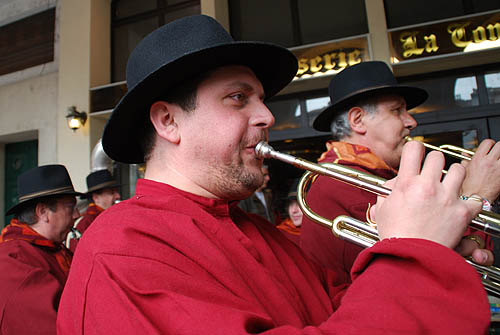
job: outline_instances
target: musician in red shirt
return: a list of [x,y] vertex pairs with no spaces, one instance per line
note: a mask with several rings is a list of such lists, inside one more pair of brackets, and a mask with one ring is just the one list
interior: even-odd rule
[[[332,79],[329,86],[331,104],[321,112],[312,124],[316,130],[331,132],[333,140],[326,142],[327,151],[319,158],[319,163],[336,163],[389,180],[396,176],[405,139],[418,124],[409,111],[423,103],[429,94],[421,88],[398,84],[390,68],[386,63],[378,61],[368,61],[351,66],[343,70]],[[307,201],[314,212],[331,220],[340,215],[346,215],[366,222],[366,212],[369,205],[376,203],[376,195],[367,191],[353,187],[327,177],[319,176],[312,184],[307,194]],[[301,230],[300,245],[307,255],[323,266],[333,269],[338,273],[338,286],[351,282],[350,273],[357,255],[364,249],[334,236],[330,230],[304,217]],[[496,143],[491,140],[485,140],[467,171],[467,176],[461,192],[465,195],[477,194],[494,201],[500,191],[500,143],[488,154],[489,149]],[[473,256],[478,263],[488,265],[493,264],[492,243],[485,233],[470,228],[456,249],[464,256]],[[496,160],[496,164],[488,163]]]
[[[85,212],[78,221],[76,228],[79,234],[83,234],[95,219],[99,215],[105,210],[117,202],[121,197],[118,189],[119,185],[108,170],[105,169],[92,172],[87,176],[86,181],[88,190],[85,196],[90,202]],[[81,236],[80,237],[76,237],[69,239],[69,248],[74,253],[77,245]]]
[[103,148],[110,158],[127,163],[146,162],[145,178],[138,181],[135,195],[103,212],[86,232],[79,245],[61,303],[58,319],[58,334],[309,334],[483,333],[489,325],[489,305],[478,275],[452,248],[457,244],[468,223],[479,212],[480,204],[472,200],[459,200],[459,190],[464,177],[464,168],[458,165],[452,167],[442,183],[440,177],[444,159],[441,153],[432,153],[420,171],[422,145],[410,142],[405,148],[400,176],[388,185],[394,189],[387,199],[380,199],[372,214],[378,223],[381,241],[361,254],[354,266],[353,283],[346,291],[335,291],[331,284],[335,273],[311,263],[298,247],[268,222],[239,208],[237,202],[250,196],[263,182],[262,161],[255,153],[257,143],[267,140],[267,131],[275,120],[263,100],[276,94],[292,80],[297,70],[297,60],[287,49],[266,43],[235,41],[213,18],[198,15],[183,18],[164,25],[146,37],[131,54],[127,68],[128,92],[114,110],[103,133]]
[[56,316],[60,299],[69,271],[72,255],[62,243],[78,215],[75,196],[82,194],[75,191],[66,168],[61,165],[45,165],[26,171],[18,177],[18,186],[19,202],[6,213],[14,214],[14,218],[2,231],[0,238],[0,323],[0,334],[56,334]]

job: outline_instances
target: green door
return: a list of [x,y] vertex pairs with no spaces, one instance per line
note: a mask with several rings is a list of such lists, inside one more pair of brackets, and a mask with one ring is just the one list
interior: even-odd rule
[[[21,173],[37,166],[38,164],[38,141],[36,140],[6,144],[5,147],[5,198],[5,212],[10,208],[17,203],[18,198],[17,187],[17,178]],[[9,223],[13,215],[5,216],[5,226]]]

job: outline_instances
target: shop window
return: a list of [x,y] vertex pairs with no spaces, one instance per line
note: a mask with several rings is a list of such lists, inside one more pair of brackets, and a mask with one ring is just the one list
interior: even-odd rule
[[115,2],[115,6],[114,15],[116,19],[121,19],[129,17],[146,12],[155,10],[157,7],[157,0],[143,0],[139,1],[135,0],[120,0]]
[[200,14],[200,0],[145,0],[141,1],[131,0],[114,0],[112,3],[112,80],[116,82],[125,80],[126,63],[130,54],[140,40],[157,28],[178,18],[190,15]]
[[454,93],[455,101],[456,105],[462,107],[471,106],[475,106],[479,105],[479,98],[478,94],[476,78],[474,77],[466,77],[462,78],[457,78],[455,81]]
[[298,99],[289,99],[273,102],[267,103],[268,107],[271,111],[275,118],[275,122],[273,126],[270,130],[273,131],[277,131],[291,129],[297,129],[302,126],[302,122],[301,115],[302,117],[300,102]]
[[429,98],[421,105],[411,110],[412,113],[419,113],[475,106],[479,106],[479,100],[476,77],[472,75],[468,76],[461,76],[454,75],[450,76],[437,77],[419,80],[409,81],[403,81],[405,85],[421,87],[429,93]]
[[328,0],[273,0],[271,6],[269,1],[263,0],[229,0],[229,5],[231,33],[236,40],[255,40],[276,43],[286,47],[291,47],[348,37],[368,33],[365,5],[365,0],[354,0],[340,3]]
[[389,29],[417,24],[449,18],[479,13],[487,11],[500,9],[500,0],[407,0],[403,1],[399,0],[384,0],[384,4],[386,15],[387,25]]
[[331,98],[326,94],[317,92],[315,93],[307,93],[301,96],[278,97],[266,103],[273,114],[275,118],[275,123],[270,130],[273,133],[284,131],[293,138],[296,134],[299,137],[306,135],[310,136],[316,132],[312,128],[313,119],[329,104]]
[[487,90],[488,96],[488,100],[490,104],[500,103],[500,72],[492,72],[494,73],[489,73],[485,75],[485,83]]
[[312,128],[312,124],[314,120],[315,117],[325,108],[330,104],[330,97],[328,96],[322,96],[324,97],[310,98],[305,100],[306,111],[308,114],[308,126]]

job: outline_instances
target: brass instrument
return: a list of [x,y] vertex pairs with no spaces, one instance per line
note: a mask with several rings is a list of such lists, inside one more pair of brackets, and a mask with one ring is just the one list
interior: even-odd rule
[[81,232],[76,229],[76,223],[73,228],[72,226],[70,229],[70,230],[67,235],[64,243],[67,248],[71,247],[70,246],[70,240],[73,239],[78,240],[81,238],[82,234]]
[[[347,216],[339,216],[333,220],[320,216],[309,207],[305,199],[306,190],[311,180],[318,175],[326,176],[381,196],[388,196],[392,191],[383,186],[385,179],[334,163],[317,164],[297,157],[276,151],[265,142],[260,142],[255,149],[256,155],[261,158],[273,158],[306,170],[299,182],[297,190],[297,200],[302,211],[309,219],[332,230],[335,236],[364,247],[369,247],[376,243],[379,239],[376,226]],[[492,266],[482,266],[467,260],[476,270],[480,275],[486,291],[492,295],[500,297],[500,269]],[[489,212],[482,212],[472,220],[470,226],[475,229],[480,230],[490,235],[500,237],[500,216]]]
[[[436,150],[453,157],[462,160],[471,160],[471,156],[474,156],[474,151],[470,150],[457,146],[446,144],[440,146],[436,146],[426,143],[419,141],[421,143],[427,148],[431,150]],[[410,136],[406,136],[405,139],[407,141],[416,140]]]

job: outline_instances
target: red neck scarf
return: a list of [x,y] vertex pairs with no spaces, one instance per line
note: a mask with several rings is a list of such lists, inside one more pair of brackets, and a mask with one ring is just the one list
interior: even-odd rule
[[92,202],[92,203],[89,204],[87,210],[86,209],[86,214],[90,215],[94,215],[96,216],[103,212],[104,210],[104,209]]
[[62,243],[58,243],[51,241],[39,234],[28,225],[14,218],[13,218],[8,226],[3,229],[0,236],[0,243],[2,243],[13,240],[23,240],[50,251],[54,254],[61,269],[66,275],[68,275],[72,257],[71,251],[68,250]]
[[398,171],[389,166],[380,158],[373,153],[372,153],[370,149],[360,145],[354,145],[349,143],[330,140],[325,143],[327,151],[322,154],[318,161],[321,161],[327,158],[338,164],[360,166],[378,176],[388,179],[395,177]]
[[295,226],[290,218],[286,218],[285,220],[280,223],[277,227],[277,228],[281,230],[289,233],[293,235],[300,235],[300,227],[297,227]]

